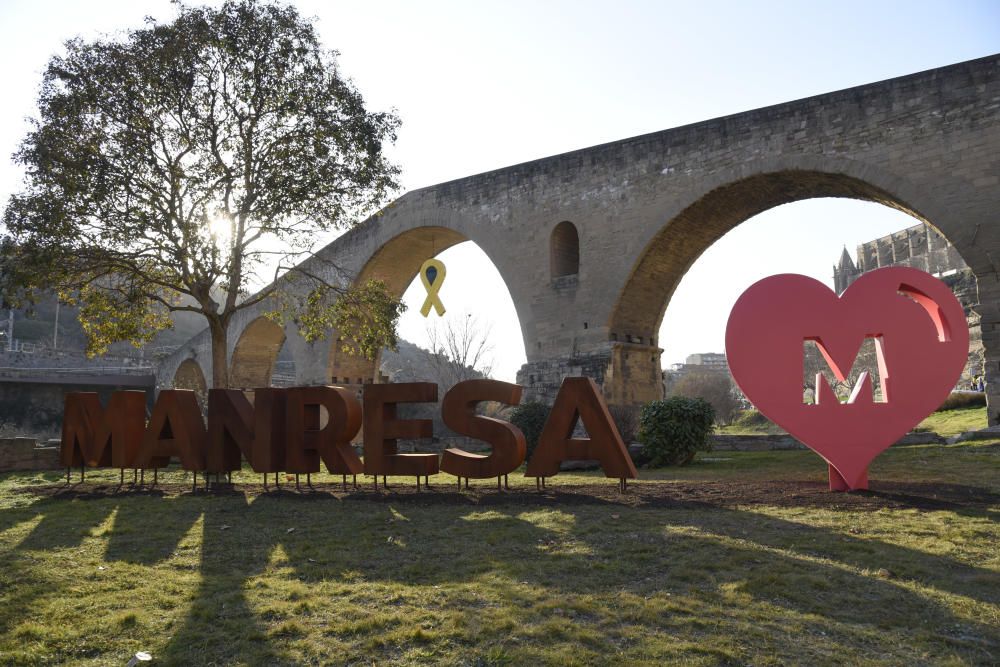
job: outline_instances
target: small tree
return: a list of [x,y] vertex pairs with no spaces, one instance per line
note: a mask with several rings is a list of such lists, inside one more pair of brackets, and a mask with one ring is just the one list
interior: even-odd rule
[[[236,313],[268,299],[295,310],[307,340],[337,327],[354,350],[372,357],[384,346],[395,346],[395,328],[402,306],[375,282],[348,288],[351,278],[314,262],[306,266],[299,262],[324,231],[347,226],[382,203],[395,187],[398,170],[385,159],[382,143],[394,141],[398,120],[394,114],[368,112],[358,91],[337,70],[334,52],[321,49],[313,25],[293,8],[251,0],[228,0],[218,8],[179,6],[178,18],[166,24],[155,21],[114,41],[67,41],[65,54],[49,60],[38,101],[39,116],[14,158],[26,170],[25,187],[6,206],[3,275],[5,291],[55,289],[63,299],[78,303],[90,353],[103,353],[111,342],[127,339],[139,346],[168,325],[171,310],[202,314],[211,332],[214,387],[228,386],[227,327]],[[275,281],[252,295],[251,285],[257,270],[273,265]],[[303,301],[288,302],[290,292],[305,294]],[[299,283],[277,298],[290,279]]]
[[694,371],[686,374],[677,381],[672,390],[672,395],[693,398],[702,398],[712,406],[717,420],[724,425],[733,419],[740,407],[731,378],[727,373],[717,372],[702,372]]
[[715,415],[712,406],[704,399],[676,396],[669,399],[651,402],[643,407],[640,417],[639,439],[643,446],[643,456],[648,459],[653,467],[668,465],[686,465],[692,461],[697,451],[711,451],[710,436],[714,428]]

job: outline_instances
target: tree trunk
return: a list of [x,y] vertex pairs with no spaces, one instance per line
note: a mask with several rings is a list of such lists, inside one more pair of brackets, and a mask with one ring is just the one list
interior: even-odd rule
[[227,354],[227,329],[221,322],[209,319],[209,327],[211,335],[212,357],[212,388],[229,388],[229,372]]

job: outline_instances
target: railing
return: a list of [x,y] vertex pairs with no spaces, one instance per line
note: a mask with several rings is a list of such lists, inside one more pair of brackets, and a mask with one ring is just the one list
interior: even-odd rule
[[296,378],[294,374],[278,373],[272,373],[271,382],[271,386],[276,387],[285,387],[294,386],[296,383]]
[[153,375],[153,367],[147,363],[142,365],[114,366],[68,367],[47,368],[43,367],[0,367],[0,377],[15,378],[20,378],[44,375],[68,376],[91,375]]
[[[67,357],[82,358],[86,356],[84,350],[63,347],[55,348],[49,345],[41,343],[26,341],[16,338],[8,344],[4,335],[0,331],[0,355],[7,354],[26,354],[30,355],[46,353],[54,357]],[[159,346],[154,348],[147,348],[145,352],[135,348],[116,351],[102,356],[114,360],[120,359],[127,360],[143,360],[154,353],[164,357],[177,350],[180,346]]]
[[14,353],[33,354],[37,352],[47,350],[46,346],[38,343],[26,342],[15,338],[8,347],[6,343],[3,343],[2,352]]

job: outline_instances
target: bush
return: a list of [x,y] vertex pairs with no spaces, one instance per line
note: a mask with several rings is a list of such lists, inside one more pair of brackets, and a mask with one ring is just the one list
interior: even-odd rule
[[643,455],[649,459],[652,468],[667,465],[686,465],[692,461],[697,451],[711,451],[710,436],[714,428],[715,415],[712,405],[703,399],[675,396],[665,400],[654,401],[643,407],[640,417],[639,439],[643,446]]
[[609,412],[626,446],[636,440],[639,423],[639,411],[636,407],[620,405],[610,405]]
[[550,413],[550,407],[537,401],[530,401],[517,406],[511,411],[510,422],[516,426],[524,433],[527,447],[527,459],[530,459]]
[[671,395],[692,398],[700,398],[705,400],[713,407],[716,418],[720,424],[729,424],[741,406],[734,390],[733,384],[728,373],[718,372],[694,371],[686,374],[677,381]]
[[986,394],[981,392],[952,392],[949,396],[941,405],[937,411],[943,411],[986,406]]

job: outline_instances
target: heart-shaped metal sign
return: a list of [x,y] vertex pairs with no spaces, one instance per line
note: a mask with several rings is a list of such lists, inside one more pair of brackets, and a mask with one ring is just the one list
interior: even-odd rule
[[[726,353],[731,373],[742,391],[760,412],[823,457],[830,467],[831,490],[867,489],[867,468],[873,459],[941,405],[955,386],[967,361],[969,338],[964,310],[947,285],[929,274],[912,268],[890,267],[863,274],[839,297],[823,283],[802,275],[784,274],[765,278],[743,292],[730,314],[726,334]],[[814,341],[837,380],[845,381],[866,338],[874,339],[882,391],[881,400],[874,401],[871,378],[863,375],[849,399],[842,403],[821,374],[816,377],[815,402],[803,401],[804,341]]]

